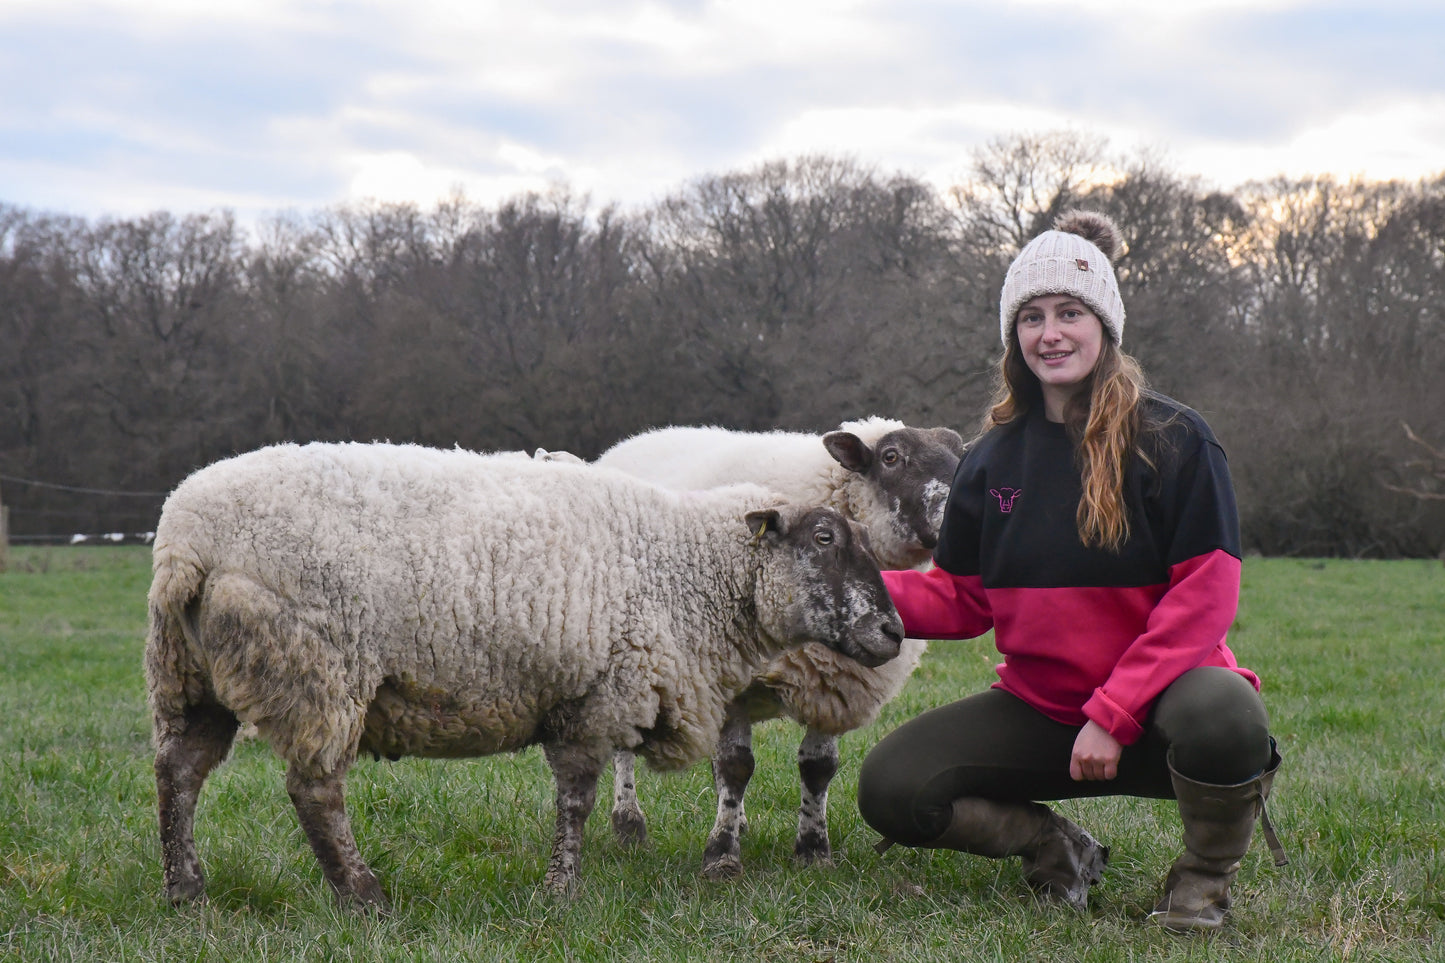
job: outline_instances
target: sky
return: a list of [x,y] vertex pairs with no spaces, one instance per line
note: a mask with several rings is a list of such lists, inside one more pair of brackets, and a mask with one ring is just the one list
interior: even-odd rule
[[914,175],[943,189],[966,178],[971,153],[1002,137],[1063,131],[1104,139],[1115,152],[1151,152],[1174,171],[1223,189],[1276,175],[1416,180],[1445,170],[1445,1],[1413,0],[622,0],[0,0],[0,204],[91,218],[232,210],[244,221],[368,200],[432,203],[457,192],[484,204],[561,185],[601,206],[644,207],[703,177],[812,153],[838,154],[882,171]]

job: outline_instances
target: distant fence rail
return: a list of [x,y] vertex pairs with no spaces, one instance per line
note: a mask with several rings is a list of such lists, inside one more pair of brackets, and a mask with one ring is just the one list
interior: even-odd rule
[[10,545],[69,545],[86,544],[93,545],[150,544],[155,538],[155,532],[118,533],[94,534],[83,533],[63,534],[43,534],[9,535]]
[[4,565],[4,545],[149,544],[153,539],[162,503],[169,492],[129,490],[65,483],[0,472],[0,485],[5,491],[0,503],[0,568]]
[[124,491],[75,486],[18,477],[0,473],[0,481],[4,481],[27,486],[73,493],[114,497],[163,498],[167,496],[169,492]]

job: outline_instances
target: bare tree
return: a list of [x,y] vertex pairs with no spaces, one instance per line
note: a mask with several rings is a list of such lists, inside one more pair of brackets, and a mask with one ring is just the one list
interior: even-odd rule
[[60,393],[55,391],[68,356],[63,320],[72,290],[72,259],[65,238],[81,229],[75,222],[33,217],[18,209],[0,205],[0,342],[6,346],[0,357],[0,446],[13,470],[46,446],[46,407],[61,403]]
[[1231,242],[1249,223],[1248,213],[1230,197],[1202,189],[1197,179],[1184,179],[1161,168],[1153,157],[1143,156],[1125,163],[1122,178],[1084,194],[1080,202],[1111,214],[1126,235],[1127,248],[1115,266],[1128,315],[1125,348],[1142,361],[1157,387],[1188,402],[1205,407],[1243,361],[1235,333],[1246,295],[1243,266],[1231,256]]
[[235,372],[246,396],[254,400],[251,423],[256,439],[267,441],[345,437],[335,421],[340,390],[328,380],[329,343],[333,334],[345,343],[346,332],[327,331],[328,311],[324,303],[327,284],[319,234],[297,215],[284,215],[261,222],[245,263],[245,287],[250,307],[238,322]]
[[1073,206],[1092,187],[1114,180],[1117,174],[1106,157],[1107,140],[1074,132],[1056,131],[997,138],[974,153],[966,181],[952,188],[952,195],[964,221],[964,232],[987,250],[1015,253],[1036,235],[1049,228],[1063,211]]
[[997,295],[1011,257],[1068,206],[1095,206],[1117,219],[1128,245],[1116,268],[1129,312],[1126,347],[1142,359],[1158,387],[1205,412],[1229,454],[1248,544],[1270,554],[1427,555],[1445,541],[1436,441],[1445,430],[1445,177],[1412,184],[1280,178],[1228,192],[1209,191],[1149,156],[1114,157],[1100,138],[1055,133],[1002,139],[977,152],[965,183],[942,197],[923,183],[839,158],[805,157],[702,178],[632,217],[561,190],[484,207],[457,195],[431,208],[371,203],[270,220],[249,240],[226,213],[89,222],[0,208],[0,473],[62,485],[6,487],[18,534],[71,524],[128,526],[154,507],[93,491],[165,490],[199,462],[282,438],[386,438],[479,448],[567,448],[588,456],[640,427],[674,421],[823,429],[843,418],[877,412],[969,431],[982,414],[998,352]]
[[[141,459],[117,457],[118,480],[151,479],[159,465],[193,464],[201,452],[196,432],[202,424],[209,431],[224,430],[235,411],[214,392],[217,356],[211,349],[217,335],[235,315],[240,292],[238,269],[241,239],[230,214],[192,215],[178,221],[165,213],[132,220],[104,221],[88,235],[79,254],[78,277],[84,320],[94,334],[85,339],[92,390],[112,429],[139,450]],[[176,412],[186,412],[186,419],[177,425]]]
[[678,420],[713,420],[741,427],[824,427],[846,417],[877,411],[907,414],[950,406],[951,337],[965,322],[955,315],[956,259],[947,214],[931,189],[906,177],[884,177],[851,161],[807,156],[792,162],[772,162],[741,173],[702,179],[649,211],[639,257],[655,313],[673,320],[684,335],[676,356],[708,394],[683,398]]
[[1445,448],[1436,447],[1418,436],[1408,423],[1401,423],[1407,439],[1418,449],[1416,455],[1402,464],[1405,471],[1415,475],[1417,480],[1404,486],[1383,481],[1384,488],[1422,500],[1445,501]]

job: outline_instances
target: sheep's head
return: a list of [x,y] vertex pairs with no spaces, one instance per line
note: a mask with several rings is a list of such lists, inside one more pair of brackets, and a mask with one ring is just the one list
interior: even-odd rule
[[834,459],[855,476],[850,499],[853,516],[867,526],[876,553],[884,568],[906,568],[926,563],[935,547],[952,478],[965,448],[962,437],[952,429],[899,427],[886,433],[870,444],[854,432],[842,429],[825,434],[822,442]]
[[758,597],[758,614],[761,627],[783,645],[819,642],[872,668],[897,656],[903,637],[903,626],[883,582],[864,529],[830,508],[787,505],[750,512],[745,519],[761,550],[769,555]]

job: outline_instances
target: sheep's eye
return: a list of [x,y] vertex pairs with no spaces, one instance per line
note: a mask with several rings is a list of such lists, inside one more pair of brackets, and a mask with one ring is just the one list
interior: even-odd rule
[[831,531],[825,530],[820,530],[815,533],[815,543],[821,546],[827,546],[833,543],[835,536]]
[[895,448],[887,448],[881,454],[881,461],[886,466],[892,466],[896,464],[901,457],[899,451]]

